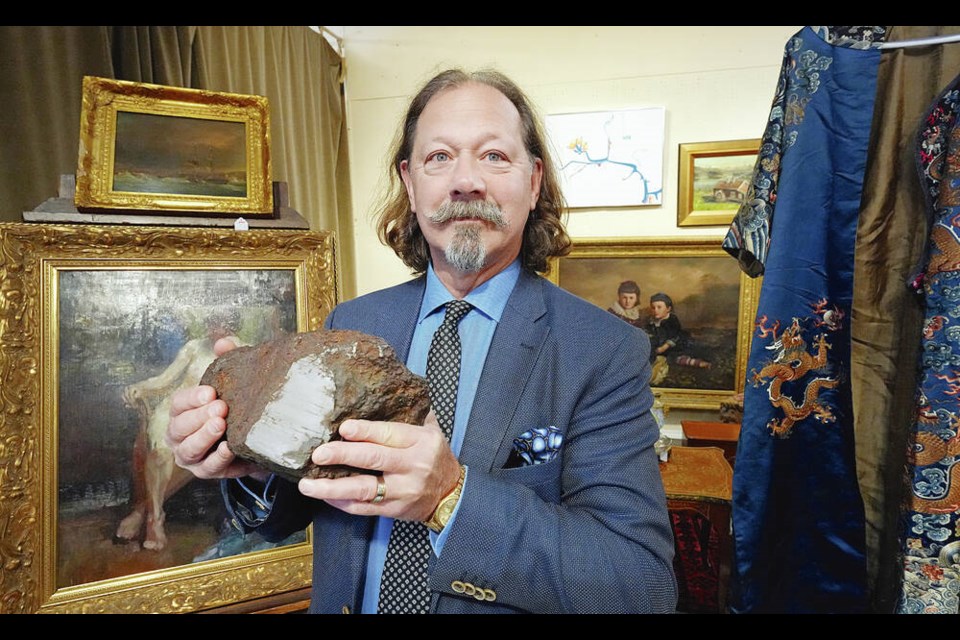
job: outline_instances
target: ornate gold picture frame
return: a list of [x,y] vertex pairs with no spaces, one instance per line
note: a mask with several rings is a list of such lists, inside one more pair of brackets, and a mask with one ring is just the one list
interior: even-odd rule
[[[0,223],[0,377],[0,402],[4,418],[0,426],[0,613],[61,612],[184,612],[206,610],[302,590],[310,584],[312,563],[309,539],[303,534],[276,545],[238,534],[217,511],[223,504],[215,481],[171,482],[160,501],[165,511],[159,532],[138,516],[145,455],[138,445],[146,437],[161,452],[151,418],[164,415],[160,404],[149,405],[151,395],[161,404],[191,357],[194,365],[213,328],[226,326],[242,342],[254,342],[280,332],[316,330],[337,301],[333,237],[329,232],[269,231]],[[154,470],[165,459],[154,457]]]
[[271,217],[274,213],[271,170],[269,106],[265,97],[132,82],[84,76],[75,205],[81,212],[144,211],[183,214]]
[[[647,332],[651,339],[653,376],[651,383],[665,407],[715,410],[729,396],[743,391],[748,353],[761,282],[743,275],[736,261],[721,248],[721,238],[602,239],[576,239],[569,256],[553,260],[549,277],[555,283]],[[654,318],[651,297],[659,301],[661,310],[668,308],[673,319]],[[640,294],[621,296],[621,285],[633,282],[622,287]],[[658,348],[663,348],[662,354],[652,353]]]
[[729,225],[746,196],[756,161],[760,142],[758,138],[717,142],[681,143],[679,149],[678,227],[697,226]]

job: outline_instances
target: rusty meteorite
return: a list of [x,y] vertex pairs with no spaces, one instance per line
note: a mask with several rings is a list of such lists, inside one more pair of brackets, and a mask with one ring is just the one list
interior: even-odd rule
[[343,420],[351,418],[422,424],[430,408],[428,383],[425,379],[412,373],[397,359],[395,351],[382,339],[356,331],[323,330],[289,335],[250,347],[240,347],[221,356],[208,367],[200,382],[214,387],[229,407],[226,435],[230,448],[238,456],[293,481],[303,477],[340,477],[364,470],[339,465],[317,466],[309,459],[314,447],[339,438],[338,429]]

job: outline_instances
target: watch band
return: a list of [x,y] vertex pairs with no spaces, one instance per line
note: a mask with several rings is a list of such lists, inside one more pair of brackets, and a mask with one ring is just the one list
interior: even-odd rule
[[449,521],[460,497],[464,483],[466,471],[465,467],[461,463],[460,468],[460,474],[456,485],[453,490],[441,499],[433,512],[430,516],[424,523],[429,529],[437,533],[441,532]]

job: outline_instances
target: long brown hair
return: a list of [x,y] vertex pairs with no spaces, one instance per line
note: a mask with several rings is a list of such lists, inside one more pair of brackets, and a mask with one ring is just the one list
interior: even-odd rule
[[443,91],[474,82],[483,84],[496,89],[509,99],[519,112],[524,145],[531,159],[540,158],[544,167],[538,200],[525,225],[521,253],[522,267],[538,273],[548,271],[548,257],[567,255],[570,249],[571,241],[563,225],[562,217],[566,211],[566,204],[560,188],[559,177],[548,148],[544,131],[534,107],[520,88],[502,73],[492,70],[483,70],[469,73],[459,69],[451,69],[439,73],[426,83],[412,100],[392,147],[392,162],[389,172],[389,187],[378,214],[377,230],[380,240],[395,251],[405,264],[417,273],[426,271],[430,258],[429,247],[411,209],[401,176],[400,163],[410,157],[419,118],[430,100]]

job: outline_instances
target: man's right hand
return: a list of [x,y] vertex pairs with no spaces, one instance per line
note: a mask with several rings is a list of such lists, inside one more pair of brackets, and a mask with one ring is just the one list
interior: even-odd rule
[[[165,438],[167,444],[172,450],[177,465],[192,472],[197,477],[206,479],[239,477],[249,475],[262,475],[262,470],[254,464],[236,458],[225,440],[221,440],[225,433],[228,408],[223,400],[217,399],[215,389],[209,386],[203,385],[177,391],[172,397],[170,418]],[[236,344],[229,339],[220,339],[214,347],[218,356],[235,348]]]

